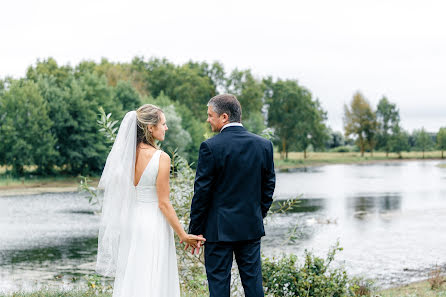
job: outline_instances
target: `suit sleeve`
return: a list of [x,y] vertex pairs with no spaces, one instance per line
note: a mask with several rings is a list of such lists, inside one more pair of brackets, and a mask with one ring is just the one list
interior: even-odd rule
[[270,141],[267,151],[266,158],[266,165],[263,171],[262,176],[262,195],[261,202],[262,214],[263,218],[265,218],[269,209],[271,206],[273,199],[272,199],[275,187],[276,180],[274,166],[273,147]]
[[208,214],[208,209],[210,204],[212,187],[215,173],[215,162],[211,151],[207,143],[203,142],[200,147],[194,187],[194,195],[192,200],[190,216],[189,233],[199,235],[204,233],[205,221]]

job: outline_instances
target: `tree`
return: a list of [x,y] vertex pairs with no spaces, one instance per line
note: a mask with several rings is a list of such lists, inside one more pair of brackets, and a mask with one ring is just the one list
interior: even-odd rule
[[378,147],[382,148],[386,151],[386,157],[391,149],[391,143],[390,139],[392,135],[392,131],[396,131],[400,129],[396,127],[398,127],[400,120],[399,111],[395,104],[390,103],[386,97],[383,97],[379,102],[377,108],[376,116],[378,124]]
[[218,62],[215,62],[211,65],[205,62],[198,63],[198,62],[189,61],[187,64],[189,68],[198,70],[199,76],[208,76],[213,86],[219,91],[223,92],[226,85],[226,81],[225,72],[223,65]]
[[48,106],[39,93],[37,85],[31,81],[19,80],[21,81],[13,81],[9,88],[4,92],[0,99],[0,161],[2,165],[12,165],[14,175],[21,176],[24,174],[24,166],[29,165],[38,165],[38,171],[48,173],[52,168],[57,153],[54,147],[56,143],[56,139],[51,132],[53,124],[48,115]]
[[319,148],[323,148],[325,143],[328,138],[328,129],[324,123],[327,119],[326,112],[322,108],[319,101],[311,99],[311,93],[306,92],[306,96],[305,104],[301,110],[302,115],[297,127],[297,131],[295,144],[297,149],[304,151],[304,158],[307,158],[307,150],[310,145],[315,149]]
[[328,137],[325,145],[327,149],[330,149],[345,145],[345,141],[344,136],[342,133],[343,132],[335,131],[331,130],[333,129],[328,128]]
[[118,81],[115,88],[114,89],[114,95],[117,101],[119,101],[122,105],[123,110],[126,111],[134,110],[138,108],[141,104],[141,100],[140,96],[137,91],[133,88],[132,84],[128,81]]
[[51,82],[59,87],[66,86],[66,83],[73,73],[73,69],[69,65],[63,66],[59,66],[56,61],[56,60],[50,57],[46,59],[41,60],[37,60],[36,65],[28,67],[26,75],[26,79],[36,82],[40,79],[46,77],[52,77],[55,79]]
[[186,158],[187,158],[187,149],[192,140],[189,132],[184,129],[182,125],[182,118],[178,112],[177,113],[176,107],[172,101],[165,95],[162,92],[156,99],[148,98],[147,103],[154,104],[162,108],[166,118],[168,129],[165,140],[162,144],[162,146],[168,149],[165,151],[172,151],[177,150],[178,153]]
[[360,149],[361,153],[361,156],[364,156],[364,151],[368,146],[372,151],[374,147],[374,138],[376,134],[377,123],[376,120],[376,116],[368,102],[360,92],[356,92],[353,97],[350,106],[344,105],[344,126],[346,138],[350,135],[356,136],[356,143]]
[[279,139],[278,145],[281,150],[281,157],[288,158],[288,153],[291,147],[303,150],[305,155],[307,149],[310,144],[316,147],[321,147],[324,145],[326,128],[323,122],[325,115],[321,108],[318,100],[313,100],[310,92],[303,87],[299,86],[297,82],[293,80],[287,80],[285,81],[279,80],[273,84],[270,80],[267,84],[268,90],[264,91],[269,96],[268,101],[269,105],[268,114],[268,119],[269,125],[275,129],[275,133]]
[[242,120],[246,129],[254,133],[259,134],[266,128],[264,124],[264,117],[262,112],[264,91],[264,87],[261,81],[255,79],[250,70],[239,71],[238,69],[234,69],[226,80],[226,87],[225,92],[230,93],[236,96],[240,102],[242,107]]
[[441,151],[441,156],[442,160],[444,157],[443,153],[446,148],[446,127],[441,127],[443,128],[440,128],[438,133],[437,134],[437,146]]
[[399,158],[402,158],[402,151],[409,151],[410,148],[409,143],[409,135],[406,131],[402,130],[401,130],[399,126],[396,126],[393,130],[391,135],[388,140],[389,144],[390,151],[398,154]]
[[147,85],[147,93],[155,98],[162,92],[166,95],[173,101],[188,106],[194,115],[203,122],[206,118],[206,105],[209,99],[216,95],[216,87],[209,76],[203,74],[202,69],[193,65],[185,64],[181,66],[177,66],[165,59],[151,59],[147,62],[140,58],[135,58],[132,62],[132,70],[144,73],[144,78]]
[[414,130],[413,134],[415,139],[415,147],[420,151],[422,151],[422,156],[424,160],[425,155],[425,151],[431,149],[433,145],[433,142],[431,136],[425,131],[424,127],[419,130]]

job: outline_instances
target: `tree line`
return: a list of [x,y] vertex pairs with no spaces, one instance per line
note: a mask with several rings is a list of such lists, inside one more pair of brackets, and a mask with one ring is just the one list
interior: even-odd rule
[[369,151],[372,155],[374,150],[385,151],[387,157],[390,151],[396,153],[401,157],[402,151],[421,151],[424,159],[424,152],[436,149],[441,150],[441,156],[443,159],[446,146],[446,128],[440,128],[438,133],[429,133],[423,128],[414,130],[411,135],[401,127],[399,111],[395,103],[391,103],[384,95],[380,100],[375,110],[372,107],[366,98],[360,92],[356,92],[353,97],[349,105],[344,105],[344,127],[346,136],[351,136],[355,139],[355,143],[363,156],[365,151]]
[[[255,77],[250,69],[226,71],[222,64],[190,61],[179,66],[166,59],[137,57],[128,63],[115,63],[104,59],[98,63],[91,61],[83,61],[74,66],[60,65],[52,58],[41,60],[28,67],[25,77],[17,79],[7,77],[0,80],[0,165],[9,166],[12,174],[20,176],[24,174],[26,166],[32,166],[37,174],[95,175],[101,173],[109,148],[106,137],[100,132],[97,123],[100,115],[99,108],[112,115],[114,120],[120,120],[126,112],[146,103],[156,104],[164,110],[168,119],[169,131],[163,146],[166,151],[176,150],[190,162],[196,161],[200,143],[212,134],[206,121],[206,105],[209,99],[217,94],[225,92],[235,94],[243,107],[242,121],[247,130],[260,135],[270,135],[285,159],[290,151],[303,151],[306,157],[307,150],[323,150],[332,149],[352,142],[340,132],[334,132],[326,125],[327,113],[309,90],[292,79],[274,79],[270,77]],[[396,120],[393,114],[390,119],[380,120],[386,111],[364,111],[364,103],[359,99],[359,108],[346,108],[352,116],[359,112],[362,130],[355,130],[356,124],[346,125],[346,136],[353,136],[361,151],[385,148],[393,152],[398,142],[404,150],[406,135],[400,127],[397,133],[393,124]],[[384,121],[389,122],[387,126],[380,125]],[[401,136],[401,142],[397,141],[396,135]]]

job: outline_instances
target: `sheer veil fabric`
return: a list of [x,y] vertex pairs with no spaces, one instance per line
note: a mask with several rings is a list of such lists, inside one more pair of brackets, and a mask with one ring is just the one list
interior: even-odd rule
[[127,257],[130,240],[130,233],[129,213],[136,200],[136,190],[133,183],[135,170],[137,131],[137,126],[136,111],[130,111],[125,116],[121,123],[117,136],[107,159],[98,187],[99,189],[103,189],[103,204],[99,230],[98,243],[98,250],[96,267],[96,271],[100,274],[107,276],[115,276],[118,263],[120,268],[125,268],[127,264]]

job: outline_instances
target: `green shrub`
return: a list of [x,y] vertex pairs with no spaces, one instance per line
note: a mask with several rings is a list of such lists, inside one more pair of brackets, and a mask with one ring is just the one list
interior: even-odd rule
[[338,146],[340,147],[336,147],[330,150],[332,152],[336,152],[340,153],[347,152],[351,152],[354,150],[351,147],[347,146]]
[[297,263],[298,258],[295,255],[283,256],[278,260],[266,258],[263,259],[262,269],[263,275],[263,283],[266,295],[279,296],[313,296],[317,297],[326,296],[345,296],[348,289],[348,279],[347,274],[344,268],[328,269],[334,258],[336,252],[342,250],[338,244],[330,250],[325,260],[318,257],[307,251],[305,253],[305,262],[301,267]]
[[371,280],[358,277],[354,277],[350,279],[349,283],[349,292],[350,296],[359,297],[367,297],[372,296],[372,292],[376,290],[375,286],[374,281]]

